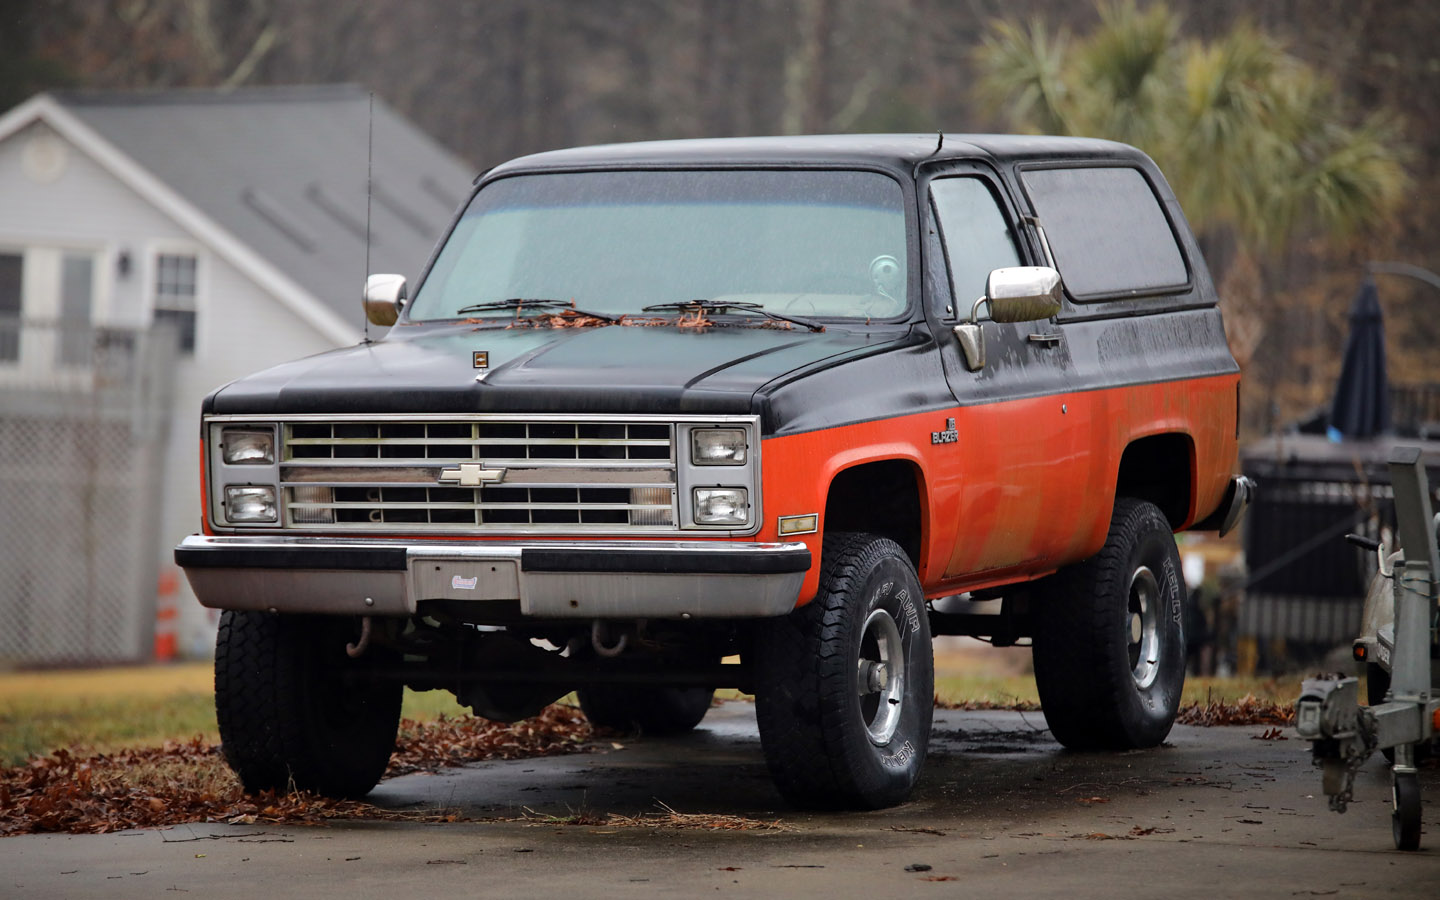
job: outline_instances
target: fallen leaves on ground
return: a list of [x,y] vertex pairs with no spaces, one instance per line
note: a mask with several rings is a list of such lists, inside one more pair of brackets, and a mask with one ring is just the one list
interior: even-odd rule
[[[340,818],[452,821],[459,817],[452,812],[386,810],[360,801],[336,800],[305,792],[245,794],[218,747],[198,737],[188,742],[166,742],[163,746],[89,755],[62,749],[19,766],[0,769],[0,836],[45,832],[92,833],[199,822],[307,824]],[[580,751],[593,732],[579,709],[556,705],[527,721],[505,726],[477,718],[442,718],[429,723],[404,720],[386,777],[459,765],[474,761],[551,755]]]
[[948,710],[973,711],[998,710],[1003,711],[1035,712],[1041,709],[1038,703],[1031,701],[1024,701],[1016,699],[1004,701],[978,700],[954,701],[944,699],[937,695],[934,698],[934,708]]
[[557,704],[548,707],[538,716],[515,723],[502,724],[475,717],[452,718],[443,716],[434,721],[423,723],[407,720],[402,721],[396,749],[392,754],[386,777],[461,765],[474,761],[493,759],[513,759],[575,752],[593,736],[593,730],[579,708]]
[[627,816],[614,813],[576,812],[563,816],[545,815],[526,809],[527,814],[521,821],[537,825],[557,825],[605,827],[634,827],[723,831],[769,831],[774,832],[793,831],[792,827],[779,820],[759,820],[742,816],[706,813],[680,813],[662,802],[656,804],[660,811],[636,816]]
[[1260,725],[1287,726],[1293,723],[1294,705],[1259,699],[1250,693],[1233,703],[1228,703],[1222,700],[1210,700],[1205,703],[1190,704],[1181,708],[1176,721],[1180,724],[1202,726]]
[[[1203,703],[1196,702],[1181,707],[1176,720],[1180,724],[1199,726],[1265,725],[1287,726],[1293,723],[1294,706],[1261,699],[1252,694],[1248,694],[1236,701],[1208,700]],[[935,709],[969,711],[992,710],[1026,712],[1043,711],[1038,703],[1018,699],[1001,701],[981,700],[951,701],[937,695],[934,699]],[[1266,733],[1265,740],[1280,740],[1279,731]]]

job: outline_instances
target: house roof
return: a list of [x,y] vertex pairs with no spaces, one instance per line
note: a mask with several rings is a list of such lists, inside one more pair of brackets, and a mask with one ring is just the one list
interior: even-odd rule
[[[115,172],[187,225],[312,322],[339,340],[358,335],[363,321],[360,296],[366,271],[418,275],[443,229],[469,189],[474,171],[377,99],[373,104],[373,158],[367,153],[371,123],[371,95],[358,85],[317,86],[139,92],[77,91],[42,95],[23,106],[96,154]],[[370,184],[370,236],[367,267],[367,179]]]

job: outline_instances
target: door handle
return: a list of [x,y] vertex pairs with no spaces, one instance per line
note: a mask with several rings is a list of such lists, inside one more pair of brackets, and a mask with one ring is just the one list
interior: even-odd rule
[[1046,346],[1053,346],[1059,344],[1062,338],[1062,333],[1032,333],[1027,336],[1027,340],[1032,343],[1040,344]]

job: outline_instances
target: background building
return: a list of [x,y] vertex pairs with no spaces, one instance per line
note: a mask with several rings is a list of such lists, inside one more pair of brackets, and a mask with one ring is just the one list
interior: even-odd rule
[[115,93],[83,92],[40,94],[0,117],[0,430],[0,615],[0,660],[28,664],[146,659],[152,650],[208,653],[214,628],[173,565],[170,549],[199,522],[198,407],[208,391],[258,368],[361,340],[364,324],[359,298],[367,269],[417,276],[475,173],[379,101],[372,108],[371,95],[354,85]]

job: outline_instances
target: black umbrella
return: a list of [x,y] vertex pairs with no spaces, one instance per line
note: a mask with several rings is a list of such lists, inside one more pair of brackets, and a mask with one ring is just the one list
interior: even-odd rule
[[1349,313],[1350,331],[1347,340],[1341,372],[1335,390],[1330,416],[1330,427],[1346,438],[1368,438],[1388,430],[1390,426],[1390,412],[1386,371],[1383,317],[1374,280],[1367,277],[1360,287]]

